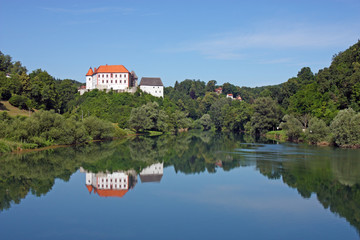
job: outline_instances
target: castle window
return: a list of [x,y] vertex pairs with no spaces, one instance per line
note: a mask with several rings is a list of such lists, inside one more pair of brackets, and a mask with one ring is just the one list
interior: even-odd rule
[[111,83],[113,83],[113,80],[111,80]]
[[120,83],[122,83],[122,80],[120,80]]
[[111,77],[112,79],[113,75],[111,72]]
[[106,83],[108,83],[108,80],[106,80]]
[[102,74],[102,77],[104,77],[104,74]]
[[120,75],[120,79],[122,77],[121,73]]
[[117,74],[115,74],[115,79],[117,76]]
[[124,83],[126,83],[126,80],[124,80]]
[[115,83],[117,83],[117,80],[115,80]]
[[102,83],[104,83],[104,80],[102,80]]
[[108,78],[108,74],[106,74],[107,79]]

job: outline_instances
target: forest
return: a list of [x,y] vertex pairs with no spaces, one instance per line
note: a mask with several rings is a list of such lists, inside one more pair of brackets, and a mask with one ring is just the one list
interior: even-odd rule
[[[45,71],[38,69],[28,74],[26,68],[18,61],[14,62],[11,57],[0,52],[0,100],[7,101],[14,106],[34,112],[30,117],[10,117],[3,110],[0,119],[0,149],[12,142],[18,142],[40,146],[79,143],[97,139],[106,139],[131,133],[176,133],[190,129],[201,129],[205,131],[242,132],[256,136],[267,135],[289,141],[344,147],[360,147],[360,40],[346,50],[333,56],[331,65],[315,73],[308,67],[301,68],[296,77],[292,77],[282,84],[252,88],[236,86],[230,83],[218,84],[216,80],[204,81],[191,79],[187,79],[165,88],[164,98],[157,98],[139,90],[135,94],[108,92],[94,90],[80,96],[76,89],[82,84],[70,79],[60,80],[53,77]],[[226,98],[227,94],[231,94],[235,97],[241,96],[242,101]],[[43,126],[33,131],[28,127],[35,125]],[[217,87],[222,87],[222,94],[214,92]],[[104,132],[103,136],[90,132]],[[86,126],[94,126],[93,121],[98,129]]]

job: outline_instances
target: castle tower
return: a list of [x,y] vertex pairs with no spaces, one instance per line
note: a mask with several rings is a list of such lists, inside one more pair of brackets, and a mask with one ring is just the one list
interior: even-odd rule
[[93,78],[93,73],[94,75],[92,68],[90,67],[86,75],[86,88],[87,90],[91,90],[95,88]]

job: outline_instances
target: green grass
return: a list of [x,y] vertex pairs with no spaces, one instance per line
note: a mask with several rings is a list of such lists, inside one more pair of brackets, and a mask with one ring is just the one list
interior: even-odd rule
[[34,149],[38,147],[38,145],[33,143],[22,143],[8,140],[4,139],[0,139],[0,153],[4,153],[8,152],[19,151],[26,149]]
[[152,131],[147,132],[149,133],[149,136],[156,136],[164,134],[162,133],[164,132]]
[[22,110],[18,108],[13,106],[7,101],[0,101],[0,112],[2,112],[6,111],[11,116],[16,116],[20,115],[23,116],[28,116],[32,114],[33,112],[26,110]]
[[265,136],[266,136],[266,138],[273,140],[279,141],[281,142],[285,142],[287,139],[286,132],[284,130],[280,130],[278,131],[271,131],[267,132]]

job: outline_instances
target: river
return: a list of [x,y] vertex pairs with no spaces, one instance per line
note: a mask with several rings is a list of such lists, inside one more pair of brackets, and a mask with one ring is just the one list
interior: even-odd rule
[[269,142],[256,142],[251,137],[205,132],[189,132],[177,136],[137,137],[107,142],[99,142],[80,146],[51,149],[45,151],[22,154],[8,154],[0,156],[0,219],[1,239],[196,239],[358,239],[360,227],[360,150],[319,147],[297,144]]

